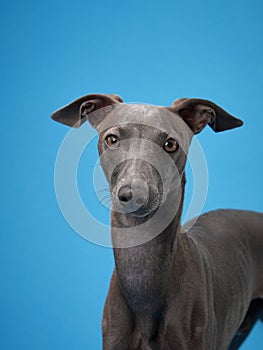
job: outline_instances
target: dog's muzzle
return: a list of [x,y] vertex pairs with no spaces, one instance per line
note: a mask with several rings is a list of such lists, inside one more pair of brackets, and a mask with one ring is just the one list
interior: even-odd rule
[[139,217],[145,216],[152,211],[157,208],[159,203],[159,199],[158,190],[148,185],[146,181],[142,179],[137,179],[129,181],[123,179],[120,181],[113,199],[113,210]]

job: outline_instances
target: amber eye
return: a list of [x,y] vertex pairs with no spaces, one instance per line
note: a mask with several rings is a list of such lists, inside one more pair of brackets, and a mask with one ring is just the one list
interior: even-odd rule
[[111,148],[115,148],[119,147],[120,142],[117,136],[113,135],[108,135],[105,139],[105,141],[106,145],[110,147]]
[[175,152],[176,151],[178,147],[178,143],[172,138],[168,138],[164,144],[164,150],[169,153]]

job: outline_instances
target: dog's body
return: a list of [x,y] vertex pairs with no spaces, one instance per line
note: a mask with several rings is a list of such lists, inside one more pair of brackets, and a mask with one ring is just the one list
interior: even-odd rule
[[[204,214],[194,223],[188,223],[182,231],[180,224],[183,202],[185,180],[184,171],[187,151],[193,133],[198,133],[208,124],[217,132],[243,125],[240,120],[233,117],[209,101],[193,99],[180,99],[169,108],[150,106],[122,105],[120,98],[113,95],[88,95],[52,114],[54,119],[68,125],[81,124],[86,116],[99,133],[99,150],[103,169],[111,188],[113,204],[111,217],[112,235],[116,268],[113,274],[103,316],[103,350],[110,350],[214,350],[238,349],[258,318],[263,317],[263,214],[248,211],[220,210]],[[152,233],[159,224],[161,228],[157,234]],[[153,167],[154,158],[158,160],[157,165]],[[156,152],[156,144],[162,152]],[[120,206],[124,211],[116,211]],[[160,213],[158,220],[153,219]],[[174,163],[177,170],[174,174]]]
[[[163,349],[167,350],[178,349],[187,350],[194,349],[199,350],[214,349],[237,349],[249,332],[258,318],[263,314],[263,270],[262,260],[263,242],[262,238],[263,226],[263,214],[248,211],[218,210],[201,216],[186,234],[177,232],[175,246],[170,257],[171,270],[161,276],[153,270],[151,275],[155,280],[140,280],[136,274],[143,274],[144,267],[150,259],[158,261],[158,264],[165,264],[167,257],[167,249],[163,250],[163,255],[154,256],[156,248],[154,244],[146,243],[144,247],[124,248],[123,259],[117,251],[116,265],[123,273],[114,272],[104,311],[103,324],[104,348],[117,350],[126,349]],[[134,296],[138,292],[145,289],[145,293],[141,313],[134,313],[132,303],[121,286],[126,284],[126,272],[132,268],[134,276],[134,281],[130,282],[129,292],[134,289]],[[156,315],[147,315],[148,310],[154,312],[154,305],[158,299],[151,300],[152,290],[156,289],[158,284],[167,290],[161,311]],[[167,248],[164,242],[159,237],[159,244]],[[140,329],[148,327],[143,336]],[[233,338],[232,347],[230,348],[230,343]],[[159,273],[160,267],[156,267]]]

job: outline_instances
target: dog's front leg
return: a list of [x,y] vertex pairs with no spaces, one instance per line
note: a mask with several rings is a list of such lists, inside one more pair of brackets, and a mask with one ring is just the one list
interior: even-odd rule
[[103,342],[103,350],[125,350],[138,349],[140,345],[140,340],[136,331],[135,327],[134,316],[125,299],[119,287],[117,279],[116,272],[114,271],[111,281],[109,290],[104,308],[102,324]]

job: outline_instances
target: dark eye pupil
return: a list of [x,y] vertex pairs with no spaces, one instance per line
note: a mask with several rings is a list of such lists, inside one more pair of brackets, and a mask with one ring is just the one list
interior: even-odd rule
[[165,142],[164,147],[164,149],[168,152],[175,152],[177,149],[177,142],[173,139],[169,139]]
[[111,135],[107,136],[105,140],[106,144],[110,147],[117,147],[119,143],[119,139],[115,136],[114,135]]

